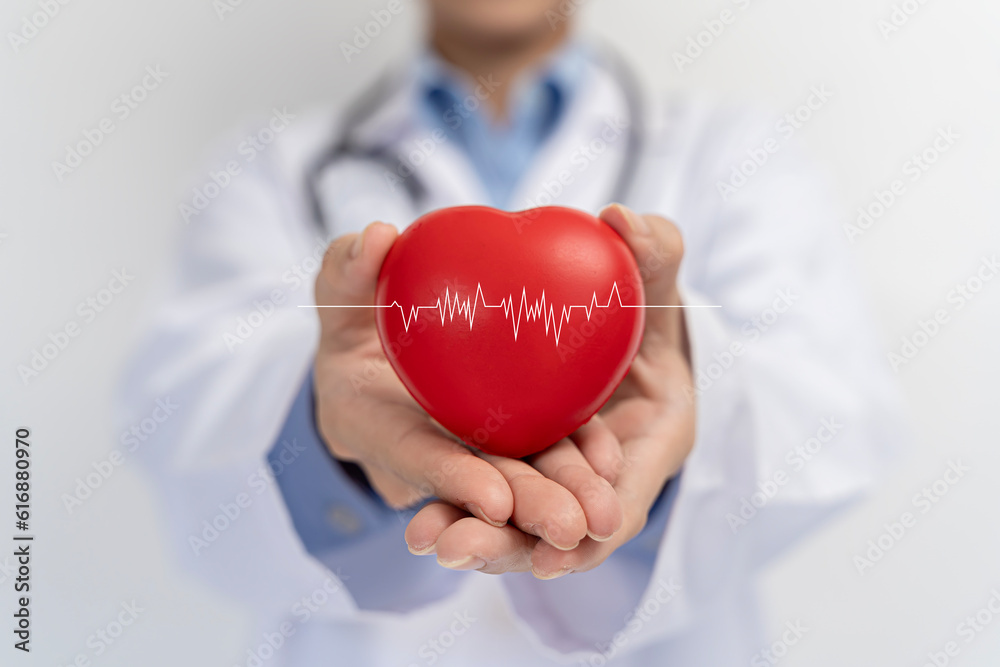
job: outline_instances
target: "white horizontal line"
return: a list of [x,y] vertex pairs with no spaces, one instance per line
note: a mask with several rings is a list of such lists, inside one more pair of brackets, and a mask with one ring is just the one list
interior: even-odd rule
[[[349,305],[298,305],[299,308],[390,308],[399,307],[393,304],[387,305],[367,304]],[[721,308],[721,305],[703,305],[699,304],[691,305],[660,305],[650,304],[648,305],[621,305],[622,308]],[[487,306],[490,307],[499,307],[497,306]]]
[[555,305],[548,301],[544,289],[539,298],[530,303],[524,286],[518,310],[514,311],[514,298],[512,294],[501,300],[499,304],[487,304],[481,284],[477,285],[475,297],[462,299],[458,294],[452,294],[447,287],[443,299],[439,297],[434,305],[410,306],[408,316],[406,309],[395,299],[391,304],[353,305],[344,304],[314,305],[302,305],[298,307],[333,308],[399,308],[406,332],[422,310],[435,310],[439,313],[441,325],[445,325],[446,320],[454,321],[456,312],[468,321],[469,329],[473,328],[477,307],[481,305],[485,309],[503,308],[505,318],[511,321],[515,341],[521,326],[522,316],[529,321],[543,320],[546,337],[552,331],[555,343],[558,347],[562,325],[569,322],[574,309],[583,310],[588,321],[590,321],[593,310],[611,308],[616,297],[620,308],[718,308],[722,306],[697,304],[687,305],[627,305],[622,303],[618,285],[614,282],[606,305],[599,304],[595,290],[589,304],[563,305],[559,317],[555,313]]

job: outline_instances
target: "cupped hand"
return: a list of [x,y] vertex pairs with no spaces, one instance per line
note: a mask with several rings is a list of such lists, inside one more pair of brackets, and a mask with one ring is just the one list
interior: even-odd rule
[[504,526],[514,510],[512,490],[501,472],[441,429],[408,393],[385,359],[376,330],[372,306],[379,268],[398,234],[393,226],[374,222],[361,233],[344,236],[334,241],[328,249],[316,282],[316,300],[322,329],[314,368],[317,425],[324,442],[337,460],[359,464],[375,491],[392,507],[403,509],[433,495],[468,512],[492,527]]
[[547,579],[594,568],[644,529],[651,507],[669,479],[678,472],[694,443],[695,405],[685,393],[692,380],[685,322],[676,280],[683,251],[681,235],[673,224],[658,216],[636,214],[618,204],[602,210],[600,217],[619,233],[634,253],[643,281],[648,308],[642,344],[626,378],[598,415],[567,439],[525,461],[483,456],[504,476],[513,494],[513,523],[500,527],[481,522],[452,504],[441,502],[428,503],[411,521],[404,536],[412,552],[420,554],[436,553],[441,564],[456,569],[476,569],[491,573],[531,570],[538,578]]

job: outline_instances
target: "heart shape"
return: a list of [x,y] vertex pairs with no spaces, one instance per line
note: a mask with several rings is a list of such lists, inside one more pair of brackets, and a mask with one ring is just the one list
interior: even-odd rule
[[435,420],[469,445],[490,453],[519,458],[541,451],[576,430],[604,405],[625,376],[640,344],[644,323],[644,296],[638,268],[629,247],[609,225],[586,213],[565,207],[546,207],[511,213],[477,205],[436,210],[418,219],[398,237],[381,267],[375,299],[377,328],[386,357],[411,395]]

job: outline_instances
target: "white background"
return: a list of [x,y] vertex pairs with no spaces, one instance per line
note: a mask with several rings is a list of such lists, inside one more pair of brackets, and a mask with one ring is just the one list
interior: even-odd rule
[[[135,599],[146,611],[95,665],[231,665],[247,643],[248,615],[179,571],[140,469],[126,463],[71,516],[59,501],[118,441],[111,416],[111,394],[143,308],[169,263],[172,243],[185,230],[176,208],[190,179],[205,179],[217,138],[227,129],[284,105],[292,112],[352,94],[419,39],[423,10],[415,0],[350,64],[337,47],[386,3],[246,0],[222,21],[208,0],[153,3],[101,0],[71,2],[15,54],[6,34],[39,9],[35,2],[15,0],[0,11],[0,147],[0,356],[0,429],[6,453],[16,425],[32,427],[35,470],[35,651],[27,659],[2,642],[2,664],[63,665],[87,650],[86,637],[115,617],[120,603]],[[846,221],[900,174],[904,162],[931,143],[938,128],[952,126],[961,139],[853,245],[887,352],[946,302],[948,291],[974,274],[982,258],[1000,251],[997,200],[1000,96],[1000,4],[986,0],[927,0],[902,28],[885,39],[876,25],[892,13],[890,0],[753,0],[745,9],[733,2],[583,0],[583,27],[620,46],[655,88],[696,91],[773,108],[776,117],[804,102],[812,85],[825,84],[835,95],[795,138],[828,172]],[[951,639],[961,644],[954,665],[995,667],[1000,659],[1000,617],[967,645],[955,635],[956,626],[1000,588],[1000,437],[997,336],[1000,332],[1000,280],[994,280],[897,374],[912,414],[913,450],[871,500],[850,510],[774,565],[762,582],[770,637],[777,639],[785,622],[799,620],[810,630],[781,662],[786,665],[919,665]],[[15,368],[76,314],[76,304],[106,285],[113,271],[125,267],[136,280],[26,387]],[[169,76],[72,174],[59,183],[50,164],[109,112],[112,100],[138,83],[147,65],[159,65]],[[972,470],[863,577],[851,560],[912,505],[911,497],[944,473],[950,459],[959,459]],[[682,73],[672,56],[726,7],[737,19]],[[9,578],[0,587],[0,633],[7,638],[13,595]],[[13,495],[6,474],[0,484],[0,499]]]

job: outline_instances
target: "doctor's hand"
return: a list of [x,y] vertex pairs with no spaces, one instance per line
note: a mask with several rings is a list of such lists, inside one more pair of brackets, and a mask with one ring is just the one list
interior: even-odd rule
[[[504,525],[513,512],[513,497],[507,481],[497,468],[474,455],[470,450],[445,434],[410,396],[385,359],[376,330],[373,308],[318,308],[321,331],[314,372],[317,422],[323,441],[338,460],[359,464],[376,493],[389,505],[400,510],[434,495],[472,514],[493,527]],[[327,250],[316,284],[316,305],[372,305],[380,266],[398,234],[393,226],[374,222],[360,234],[347,235],[334,241]],[[377,369],[377,376],[372,379],[372,368]]]
[[[322,438],[336,459],[359,464],[375,491],[393,508],[407,508],[432,495],[444,501],[451,510],[490,528],[504,526],[509,520],[532,536],[540,536],[558,550],[574,547],[590,533],[605,539],[621,525],[621,510],[612,486],[594,471],[575,445],[566,442],[549,449],[535,469],[521,461],[499,457],[481,458],[441,429],[411,397],[385,359],[376,331],[372,308],[318,308],[322,331],[314,369],[317,421]],[[342,237],[329,246],[316,286],[317,305],[371,305],[379,269],[397,234],[389,224],[373,223],[361,234]],[[607,476],[620,464],[617,441],[605,430],[595,427],[584,433],[583,448]],[[472,543],[461,545],[465,551],[476,548]],[[461,532],[451,535],[460,540]]]
[[[695,407],[683,389],[691,384],[690,357],[682,308],[651,308],[647,310],[643,341],[629,372],[606,406],[585,426],[567,440],[527,460],[537,473],[559,481],[566,473],[567,449],[575,449],[612,487],[622,510],[621,525],[607,540],[591,533],[570,550],[560,549],[510,525],[498,527],[476,521],[457,508],[438,502],[429,504],[414,517],[405,533],[412,552],[437,554],[441,564],[470,563],[483,572],[532,571],[538,578],[547,579],[595,568],[644,528],[650,509],[669,479],[677,473],[694,443]],[[652,215],[640,216],[619,205],[611,205],[600,216],[622,236],[635,255],[644,282],[646,302],[652,305],[681,305],[676,279],[684,248],[678,229],[667,220]],[[513,486],[515,510],[528,490]],[[551,517],[562,519],[556,510]]]

